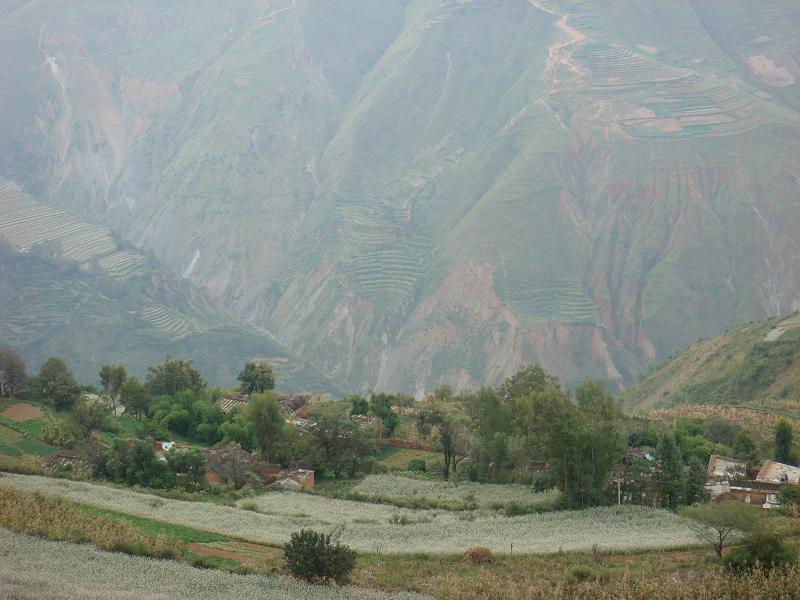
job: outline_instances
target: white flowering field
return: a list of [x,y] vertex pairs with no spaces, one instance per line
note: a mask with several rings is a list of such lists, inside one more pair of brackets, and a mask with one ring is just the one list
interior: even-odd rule
[[241,599],[290,600],[422,600],[426,597],[410,593],[389,594],[346,587],[338,588],[309,585],[285,578],[233,574],[215,570],[197,569],[174,561],[150,559],[102,551],[92,546],[47,541],[0,529],[0,598],[63,600],[101,599],[106,600],[184,600]]
[[517,485],[483,484],[472,482],[452,482],[424,480],[394,475],[370,475],[353,488],[354,492],[373,497],[381,497],[392,500],[412,500],[416,498],[462,503],[473,500],[479,508],[489,508],[493,506],[516,503],[527,506],[536,506],[545,509],[553,506],[559,496],[557,489],[535,494],[529,486]]
[[513,542],[514,552],[540,554],[562,551],[588,551],[595,543],[600,549],[622,551],[680,547],[697,543],[697,539],[681,518],[667,511],[632,506],[553,512],[507,517],[490,510],[467,512],[399,509],[386,505],[340,500],[293,492],[272,492],[248,501],[255,502],[259,512],[201,502],[189,502],[164,499],[126,489],[99,484],[21,475],[4,474],[0,479],[1,485],[58,496],[75,502],[128,514],[141,516],[262,543],[285,543],[293,531],[309,528],[335,533],[345,543],[362,552],[400,553],[461,553],[473,545],[485,546],[495,552],[508,552]]

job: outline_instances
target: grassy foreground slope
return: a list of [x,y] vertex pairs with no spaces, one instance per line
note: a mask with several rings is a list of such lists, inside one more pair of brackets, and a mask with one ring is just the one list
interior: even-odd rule
[[168,598],[179,599],[249,599],[294,600],[300,598],[311,600],[421,600],[425,596],[409,593],[387,594],[347,587],[337,588],[310,585],[284,578],[233,574],[215,570],[198,569],[170,560],[156,560],[103,551],[91,546],[48,541],[0,529],[0,596],[20,599],[73,600],[95,599],[116,600],[136,598],[144,600]]
[[673,357],[647,374],[623,393],[622,401],[630,409],[638,412],[684,404],[744,404],[751,406],[790,404],[800,396],[800,312],[789,315],[743,325],[723,335],[698,342]]

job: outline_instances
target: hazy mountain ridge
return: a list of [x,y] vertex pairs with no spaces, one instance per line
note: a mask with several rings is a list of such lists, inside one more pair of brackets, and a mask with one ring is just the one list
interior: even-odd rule
[[800,10],[787,4],[672,1],[647,7],[611,0],[592,2],[527,2],[520,0],[373,2],[232,2],[223,8],[186,1],[171,3],[74,3],[55,12],[42,3],[23,6],[1,20],[0,123],[10,134],[0,145],[0,169],[51,201],[109,225],[224,302],[239,316],[274,332],[292,351],[313,362],[347,388],[422,391],[446,380],[465,387],[497,382],[524,362],[540,362],[569,381],[594,375],[619,383],[632,381],[648,362],[740,322],[793,310],[800,301],[800,206],[800,116],[797,112]]
[[77,377],[85,381],[95,380],[102,364],[123,363],[141,378],[149,367],[168,355],[191,358],[212,385],[235,385],[237,374],[247,360],[267,359],[275,366],[280,387],[284,390],[341,393],[339,389],[311,366],[291,355],[271,336],[236,322],[189,282],[182,281],[152,258],[129,246],[122,246],[105,227],[85,223],[61,211],[34,201],[14,183],[0,180],[0,345],[20,351],[32,372],[50,356],[64,356]]

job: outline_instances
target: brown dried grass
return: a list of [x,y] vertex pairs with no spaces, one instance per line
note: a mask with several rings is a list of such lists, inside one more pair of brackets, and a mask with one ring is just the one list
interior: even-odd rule
[[149,534],[124,521],[94,514],[78,508],[67,501],[34,493],[0,487],[0,526],[18,532],[44,537],[51,540],[66,541],[77,543],[89,543],[104,549],[138,555],[164,557],[174,557],[178,555],[180,548],[174,541],[166,537]]

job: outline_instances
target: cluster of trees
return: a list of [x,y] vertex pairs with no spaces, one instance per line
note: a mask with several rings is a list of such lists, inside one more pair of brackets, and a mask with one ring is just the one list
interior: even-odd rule
[[530,464],[536,463],[549,465],[541,486],[557,485],[561,490],[567,506],[588,506],[604,502],[610,472],[625,450],[626,446],[620,422],[621,413],[614,399],[599,382],[587,381],[571,393],[562,387],[558,378],[547,374],[540,366],[530,366],[513,375],[497,388],[485,387],[478,392],[456,394],[447,386],[437,389],[433,396],[417,413],[417,428],[421,435],[436,437],[443,453],[442,475],[447,480],[455,470],[474,480],[497,482],[529,479]]
[[[55,408],[70,411],[70,427],[49,431],[53,442],[64,445],[89,440],[93,431],[114,428],[109,417],[123,409],[138,421],[140,434],[164,439],[172,435],[207,446],[229,442],[270,462],[304,461],[328,476],[347,477],[370,470],[380,444],[371,429],[350,418],[354,415],[369,415],[381,419],[383,437],[394,436],[401,420],[393,407],[415,405],[417,434],[442,450],[441,472],[444,480],[455,476],[483,482],[532,481],[537,488],[559,487],[566,507],[582,507],[612,502],[624,494],[625,501],[675,508],[701,500],[706,479],[705,468],[710,453],[738,456],[754,467],[762,454],[751,431],[717,418],[703,423],[683,421],[660,433],[651,425],[625,417],[611,394],[597,381],[586,381],[571,392],[539,366],[525,367],[495,388],[457,394],[448,386],[439,387],[428,401],[415,403],[413,397],[374,393],[367,398],[355,394],[344,399],[349,411],[323,410],[311,416],[315,424],[304,433],[288,426],[274,390],[275,374],[268,363],[247,363],[238,375],[242,392],[250,394],[251,402],[226,414],[218,406],[219,389],[210,389],[190,360],[169,359],[148,369],[144,382],[130,376],[122,365],[104,365],[99,372],[101,402],[82,395],[82,389],[61,359],[51,358],[43,364],[38,374],[26,380],[24,364],[12,351],[0,350],[0,385],[4,391],[17,391],[24,381],[28,389],[51,402]],[[186,473],[186,465],[168,472],[137,474],[124,459],[146,451],[142,448],[114,447],[97,465],[104,477],[123,482],[173,482]],[[781,419],[775,429],[775,460],[794,463],[791,424]],[[649,451],[632,453],[633,459],[621,461],[630,447]]]
[[[233,444],[245,453],[254,453],[265,461],[286,464],[293,461],[305,462],[332,477],[350,476],[371,470],[378,442],[373,432],[355,422],[345,413],[321,414],[311,431],[301,433],[288,426],[274,390],[274,373],[268,363],[247,363],[238,377],[242,392],[250,393],[250,402],[227,413],[223,412],[216,401],[222,393],[217,389],[209,390],[203,377],[188,359],[166,359],[163,363],[150,367],[143,382],[129,375],[124,365],[103,365],[99,373],[100,388],[79,385],[63,360],[51,357],[28,383],[29,392],[51,403],[65,417],[44,431],[44,440],[62,447],[86,446],[91,455],[96,475],[119,483],[164,488],[181,484],[196,485],[201,479],[200,456],[166,453],[167,462],[156,460],[151,444],[134,440],[116,440],[110,449],[104,450],[90,443],[93,431],[121,432],[110,417],[123,411],[135,418],[137,435],[146,439],[169,439],[173,436],[210,447],[220,443]],[[393,396],[376,395],[367,402],[366,412],[383,415],[391,423]]]
[[343,400],[349,404],[351,415],[373,416],[381,420],[381,429],[383,437],[389,438],[393,436],[399,423],[399,417],[392,407],[399,406],[407,406],[414,403],[414,398],[410,396],[381,393],[371,393],[369,400],[359,395],[350,395]]
[[165,452],[165,461],[159,460],[156,456],[151,443],[140,440],[115,440],[107,451],[97,446],[91,456],[91,462],[95,476],[126,485],[168,489],[178,486],[188,490],[196,489],[202,486],[205,474],[206,460],[200,451],[195,449],[171,450]]

